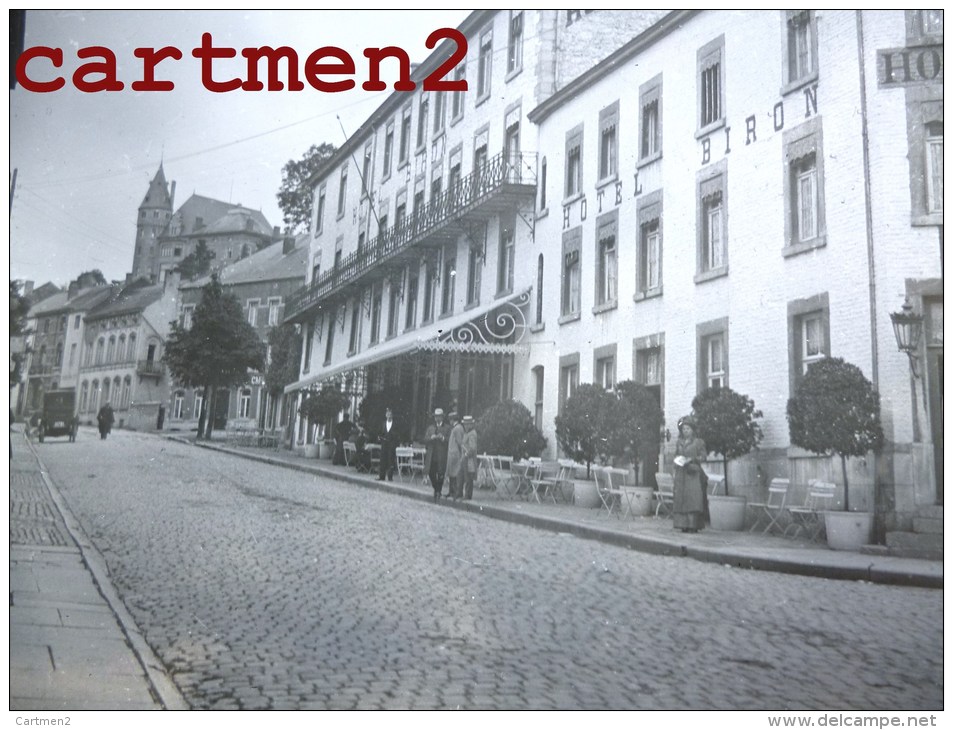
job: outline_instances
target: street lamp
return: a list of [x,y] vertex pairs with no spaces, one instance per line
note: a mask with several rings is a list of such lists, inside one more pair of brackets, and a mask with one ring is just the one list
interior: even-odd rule
[[923,316],[914,312],[913,307],[906,298],[901,312],[895,312],[890,315],[899,351],[907,353],[912,373],[915,378],[920,378],[917,367],[919,345],[923,327]]

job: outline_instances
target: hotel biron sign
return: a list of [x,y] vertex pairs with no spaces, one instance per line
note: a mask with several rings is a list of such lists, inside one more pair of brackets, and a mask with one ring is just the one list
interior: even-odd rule
[[877,78],[879,87],[891,87],[932,83],[943,83],[943,45],[932,45],[930,46],[887,49],[877,50]]

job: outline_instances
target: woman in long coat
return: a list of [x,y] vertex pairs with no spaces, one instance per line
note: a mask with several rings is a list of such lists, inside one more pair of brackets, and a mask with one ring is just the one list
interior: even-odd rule
[[463,479],[465,466],[463,442],[465,433],[463,425],[458,419],[458,414],[452,412],[449,417],[452,426],[447,447],[446,475],[449,482],[449,496],[456,500],[463,496]]
[[707,501],[707,480],[701,465],[707,456],[707,450],[703,440],[695,436],[695,422],[691,417],[687,416],[679,420],[679,435],[676,445],[676,452],[674,476],[673,522],[676,529],[680,529],[684,532],[696,532],[704,527]]

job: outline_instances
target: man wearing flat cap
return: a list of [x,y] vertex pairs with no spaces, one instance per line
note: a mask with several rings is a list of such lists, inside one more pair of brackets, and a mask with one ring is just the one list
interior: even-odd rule
[[426,447],[425,465],[434,493],[434,503],[438,502],[442,489],[446,470],[448,442],[451,429],[444,417],[444,410],[438,407],[434,412],[434,423],[428,426],[424,439]]

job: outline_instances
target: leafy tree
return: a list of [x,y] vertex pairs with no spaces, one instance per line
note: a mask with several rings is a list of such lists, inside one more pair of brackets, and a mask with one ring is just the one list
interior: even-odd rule
[[310,231],[313,199],[313,190],[307,183],[308,179],[319,170],[335,151],[335,147],[327,142],[320,145],[312,145],[304,154],[300,160],[290,160],[282,167],[282,182],[277,195],[278,204],[283,213],[283,222],[294,232]]
[[204,241],[200,240],[193,251],[183,258],[175,268],[175,271],[180,273],[183,280],[193,280],[209,273],[212,261],[215,257],[215,252],[210,250]]
[[217,275],[213,275],[209,283],[202,288],[202,297],[193,314],[191,329],[183,329],[175,320],[171,324],[171,333],[167,341],[164,358],[173,377],[187,387],[202,387],[204,392],[199,424],[200,438],[204,429],[205,438],[211,438],[212,418],[207,417],[213,404],[209,402],[209,394],[214,398],[219,388],[230,388],[247,382],[249,369],[261,371],[264,367],[265,346],[244,316],[240,303],[233,295],[225,293]]
[[[10,279],[10,338],[21,337],[28,334],[27,325],[27,317],[30,305],[29,300],[21,292],[21,282]],[[11,365],[9,387],[13,388],[22,379],[23,365],[27,352],[26,348],[21,352],[13,352],[11,347],[10,361]]]
[[302,348],[302,336],[295,331],[294,324],[284,324],[272,328],[268,333],[267,342],[271,352],[271,360],[267,367],[265,374],[265,381],[268,392],[273,397],[279,397],[283,392],[285,387],[298,379]]
[[738,393],[727,387],[716,387],[707,389],[696,395],[692,402],[692,408],[697,427],[696,435],[703,440],[708,450],[722,455],[725,479],[725,490],[728,495],[728,462],[732,459],[745,455],[757,447],[763,437],[763,433],[756,419],[763,417],[762,411],[755,409],[754,401],[748,396]]
[[515,459],[524,459],[531,456],[538,456],[546,446],[547,441],[533,421],[533,417],[525,405],[515,400],[498,402],[486,411],[477,421],[476,427],[480,451],[486,453],[511,456]]
[[576,461],[586,464],[588,478],[590,471],[590,467],[597,457],[606,453],[605,442],[609,435],[605,429],[608,422],[608,413],[613,404],[614,396],[596,384],[581,384],[566,402],[562,414],[556,417],[555,422],[557,439],[564,452]]
[[606,440],[602,441],[604,458],[614,457],[628,459],[638,467],[641,454],[646,447],[658,444],[659,432],[663,422],[663,415],[655,395],[646,386],[630,381],[621,381],[616,384],[614,391],[615,398],[607,412],[607,422],[603,424],[602,432],[607,435]]
[[[326,385],[319,390],[310,391],[306,394],[299,409],[300,413],[312,424],[323,424],[326,428],[348,404],[348,397],[335,385]],[[328,428],[324,433],[329,433]]]
[[865,456],[870,450],[878,454],[883,445],[884,437],[880,419],[880,398],[873,386],[858,367],[842,359],[828,357],[811,364],[787,404],[787,414],[791,443],[818,454],[836,454],[840,456],[844,479],[845,510],[849,510],[846,458],[850,456]]
[[105,285],[108,283],[100,269],[95,269],[80,273],[78,279],[82,279],[87,276],[91,276],[95,284],[100,286]]

